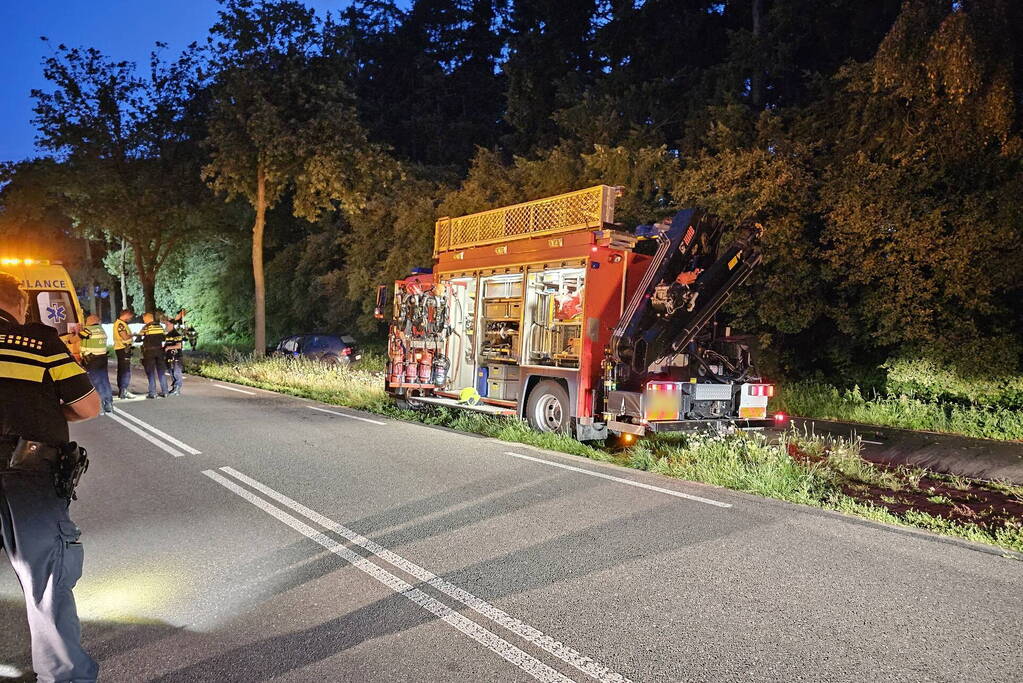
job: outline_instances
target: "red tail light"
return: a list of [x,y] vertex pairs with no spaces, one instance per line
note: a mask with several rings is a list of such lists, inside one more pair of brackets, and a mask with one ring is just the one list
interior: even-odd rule
[[787,421],[789,417],[784,413],[780,412],[774,414],[773,418],[776,424],[781,424]]
[[341,355],[342,355],[346,356],[351,355],[352,351],[351,347],[347,347],[341,350]]

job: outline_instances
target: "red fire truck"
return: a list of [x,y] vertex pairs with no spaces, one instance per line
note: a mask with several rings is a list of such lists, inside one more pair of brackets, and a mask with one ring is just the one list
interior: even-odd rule
[[[536,430],[566,432],[586,441],[621,435],[627,440],[649,433],[705,427],[761,428],[772,423],[766,411],[774,386],[762,382],[752,362],[750,340],[714,322],[715,314],[761,259],[758,249],[759,224],[732,229],[699,210],[683,210],[657,223],[626,231],[614,223],[614,205],[621,188],[600,186],[458,218],[442,218],[436,222],[434,264],[394,283],[386,391],[407,403],[444,405],[524,418]],[[387,309],[387,285],[378,292],[378,317]]]

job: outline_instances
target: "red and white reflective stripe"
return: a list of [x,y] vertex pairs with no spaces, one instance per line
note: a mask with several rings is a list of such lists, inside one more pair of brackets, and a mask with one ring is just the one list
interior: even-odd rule
[[749,395],[754,396],[758,396],[773,397],[774,391],[774,386],[766,384],[754,384],[749,386]]

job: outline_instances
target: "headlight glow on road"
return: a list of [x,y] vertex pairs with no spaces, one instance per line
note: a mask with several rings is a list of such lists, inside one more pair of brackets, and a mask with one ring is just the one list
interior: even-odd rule
[[13,679],[22,677],[25,674],[19,669],[11,665],[0,663],[0,679]]
[[176,596],[180,594],[182,588],[172,575],[145,573],[92,578],[88,577],[76,586],[75,593],[81,620],[110,620],[127,623],[146,623]]

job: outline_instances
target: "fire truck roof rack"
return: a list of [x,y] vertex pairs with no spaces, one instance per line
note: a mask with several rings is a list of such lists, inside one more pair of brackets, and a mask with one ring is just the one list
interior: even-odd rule
[[539,236],[602,228],[613,223],[615,199],[620,196],[622,188],[603,185],[456,218],[443,217],[436,222],[434,254],[471,247]]

